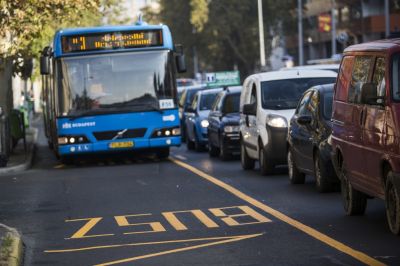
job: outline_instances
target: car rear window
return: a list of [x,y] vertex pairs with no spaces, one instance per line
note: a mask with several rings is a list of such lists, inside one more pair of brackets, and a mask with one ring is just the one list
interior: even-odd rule
[[332,77],[327,77],[323,78],[303,78],[291,79],[279,80],[267,81],[261,82],[262,106],[265,109],[279,110],[288,109],[295,109],[297,106],[299,100],[305,91],[311,87],[318,85],[326,84],[335,82],[336,78]]

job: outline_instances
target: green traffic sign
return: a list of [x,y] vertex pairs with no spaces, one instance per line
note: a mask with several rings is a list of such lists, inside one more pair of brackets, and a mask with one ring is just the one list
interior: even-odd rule
[[223,72],[206,73],[206,83],[208,87],[216,87],[231,86],[240,85],[240,78],[239,71],[225,71]]

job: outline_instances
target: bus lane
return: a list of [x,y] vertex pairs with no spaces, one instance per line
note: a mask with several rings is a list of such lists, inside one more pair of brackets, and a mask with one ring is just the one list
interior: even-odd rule
[[[171,162],[149,163],[142,165],[107,167],[99,168],[105,173],[114,172],[116,180],[120,180],[119,175],[129,174],[129,179],[123,178],[126,182],[142,183],[147,185],[136,186],[120,184],[120,192],[125,195],[123,203],[114,200],[119,199],[103,192],[103,200],[115,201],[103,207],[116,205],[114,209],[90,206],[97,203],[88,202],[87,206],[74,211],[63,221],[64,235],[53,240],[55,244],[43,247],[40,256],[61,265],[70,265],[78,262],[78,265],[232,265],[246,263],[263,265],[267,261],[276,264],[295,265],[301,264],[314,265],[343,263],[354,265],[361,264],[384,265],[377,260],[329,237],[271,208],[229,185],[218,181],[211,176],[176,159],[172,159]],[[96,188],[85,196],[89,198],[96,194]],[[149,166],[159,170],[148,171]],[[67,172],[73,169],[59,169]],[[100,176],[100,182],[105,177]]]

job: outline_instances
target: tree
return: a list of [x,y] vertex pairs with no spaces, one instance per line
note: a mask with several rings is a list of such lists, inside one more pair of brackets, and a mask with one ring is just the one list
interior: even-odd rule
[[[144,10],[153,22],[162,22],[170,27],[175,41],[184,44],[186,54],[188,59],[189,75],[193,75],[192,60],[195,48],[198,54],[202,71],[217,71],[239,69],[242,79],[259,68],[259,49],[257,0],[192,0],[188,1],[170,0],[160,0],[161,9],[159,15]],[[295,28],[295,16],[288,16],[288,10],[293,10],[296,6],[295,1],[291,0],[264,0],[264,22],[266,30],[266,48],[269,52],[272,36],[279,27]]]

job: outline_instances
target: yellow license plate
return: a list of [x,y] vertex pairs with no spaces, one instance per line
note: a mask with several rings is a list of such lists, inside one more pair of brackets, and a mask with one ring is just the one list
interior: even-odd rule
[[109,147],[113,149],[124,148],[129,148],[134,147],[134,142],[132,141],[129,141],[125,142],[113,142],[109,144]]

